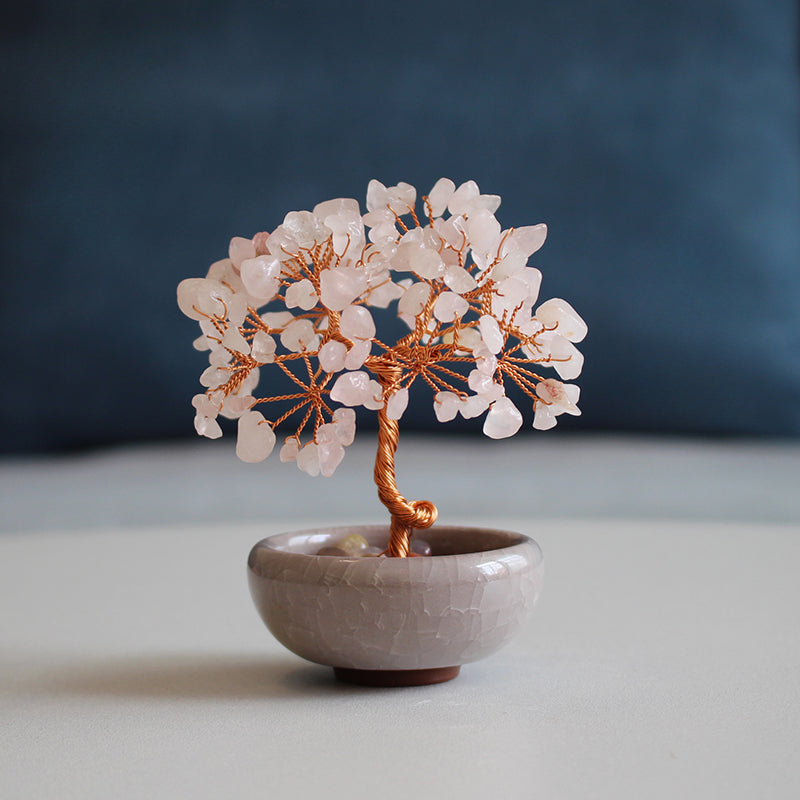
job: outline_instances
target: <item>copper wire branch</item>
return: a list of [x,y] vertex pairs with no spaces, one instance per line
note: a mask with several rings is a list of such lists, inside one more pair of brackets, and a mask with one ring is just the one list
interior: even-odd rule
[[[396,485],[394,457],[398,444],[399,428],[398,421],[388,418],[385,407],[378,411],[378,443],[374,475],[379,497],[391,514],[390,537],[386,554],[391,557],[407,557],[410,552],[410,537],[414,529],[424,529],[430,527],[436,521],[438,514],[436,506],[428,501],[409,501],[400,494]],[[383,359],[376,359],[375,363],[370,365],[384,389],[397,384],[402,374],[402,370],[398,365]]]

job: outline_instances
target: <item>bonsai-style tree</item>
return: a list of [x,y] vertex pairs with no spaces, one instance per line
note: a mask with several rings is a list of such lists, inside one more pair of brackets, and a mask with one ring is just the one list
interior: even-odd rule
[[[575,346],[588,332],[585,323],[566,301],[553,298],[536,307],[542,275],[526,262],[545,242],[545,224],[504,230],[494,216],[501,197],[481,194],[473,180],[458,186],[443,177],[417,205],[417,190],[404,182],[390,188],[373,179],[367,189],[367,213],[362,216],[357,200],[335,198],[308,211],[290,212],[274,231],[230,240],[229,257],[213,264],[206,277],[183,280],[178,287],[178,304],[185,315],[199,322],[202,334],[193,345],[209,352],[210,365],[199,378],[206,391],[193,397],[196,431],[211,439],[222,435],[217,415],[238,419],[237,456],[247,462],[260,462],[272,452],[279,424],[292,423],[280,451],[281,462],[293,461],[308,475],[331,477],[355,437],[355,406],[378,412],[379,435],[374,477],[380,498],[391,514],[388,556],[407,556],[411,531],[430,527],[438,515],[432,502],[406,500],[397,489],[394,466],[399,421],[408,405],[410,385],[419,380],[431,387],[436,418],[442,422],[486,414],[482,432],[496,440],[514,435],[523,423],[523,414],[505,394],[509,380],[532,401],[533,428],[551,429],[561,413],[578,415],[579,386],[566,382],[579,376],[584,358]],[[410,332],[392,344],[380,339],[369,307],[387,308],[394,303]],[[292,393],[256,395],[262,366],[281,371],[295,387]],[[538,374],[541,368],[553,368],[562,380]]]

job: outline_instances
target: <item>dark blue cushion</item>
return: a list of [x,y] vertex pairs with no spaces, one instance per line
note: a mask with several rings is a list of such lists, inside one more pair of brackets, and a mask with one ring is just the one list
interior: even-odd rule
[[[338,195],[363,198],[368,178],[410,182],[425,190],[440,176],[477,180],[484,191],[504,196],[498,216],[506,226],[547,221],[551,236],[534,261],[545,273],[542,296],[564,295],[589,321],[581,417],[564,425],[590,429],[755,434],[800,434],[800,140],[798,124],[797,4],[788,0],[502,2],[429,3],[405,6],[351,2],[225,2],[171,3],[26,2],[9,14],[3,30],[2,222],[3,420],[2,450],[22,451],[193,433],[190,404],[204,357],[190,349],[195,325],[178,315],[174,286],[225,254],[229,236],[275,227],[286,213]],[[427,401],[404,425],[433,423]]]

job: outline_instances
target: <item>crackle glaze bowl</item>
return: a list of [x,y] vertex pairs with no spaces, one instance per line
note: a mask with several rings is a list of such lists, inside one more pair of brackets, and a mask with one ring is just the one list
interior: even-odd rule
[[389,526],[348,526],[282,534],[262,540],[253,547],[248,560],[249,587],[258,612],[273,635],[292,652],[310,661],[333,667],[338,679],[369,685],[418,685],[445,681],[457,676],[461,665],[481,659],[500,648],[513,636],[538,601],[543,575],[542,550],[531,538],[517,533],[479,528],[438,526],[418,534],[431,545],[431,556],[400,558],[315,555],[320,548],[334,544],[350,534],[360,534],[373,546],[386,547]]

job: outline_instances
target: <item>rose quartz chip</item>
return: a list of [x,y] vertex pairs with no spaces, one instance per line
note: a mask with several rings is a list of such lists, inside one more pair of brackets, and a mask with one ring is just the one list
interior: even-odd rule
[[434,217],[439,217],[445,212],[448,203],[456,188],[454,182],[447,178],[439,178],[430,191],[428,197],[432,213]]
[[557,332],[572,342],[578,343],[584,339],[588,330],[587,325],[570,304],[560,298],[552,298],[539,306],[536,310],[536,317],[548,327],[557,326]]
[[243,262],[248,259],[256,258],[256,249],[253,240],[240,237],[233,237],[230,242],[229,249],[229,257],[234,267],[240,269]]
[[437,298],[433,307],[433,315],[438,320],[445,323],[452,322],[460,318],[466,313],[469,308],[469,304],[466,299],[455,293],[447,291],[440,294]]
[[276,438],[271,426],[265,420],[261,413],[257,411],[248,411],[239,418],[236,451],[237,457],[241,460],[248,463],[257,463],[264,460],[271,452],[274,446]]
[[296,461],[298,468],[312,477],[315,477],[320,474],[320,467],[318,451],[318,446],[312,442],[305,445],[297,454]]
[[285,463],[297,460],[296,459],[299,451],[299,441],[293,437],[286,440],[280,451],[279,457],[281,462]]
[[344,368],[347,351],[346,345],[342,342],[334,340],[330,340],[323,345],[319,350],[318,357],[320,365],[325,372],[332,373],[340,371]]
[[400,420],[407,407],[409,400],[409,391],[406,386],[393,393],[387,402],[386,410],[387,418],[395,420]]
[[451,265],[445,270],[444,277],[445,284],[454,292],[461,294],[471,291],[476,288],[477,283],[474,277],[465,269],[457,265]]
[[362,405],[369,396],[370,390],[370,378],[368,373],[364,371],[345,372],[338,377],[331,391],[330,398],[335,402],[351,407]]
[[241,275],[242,281],[248,293],[264,303],[273,298],[279,289],[279,278],[281,270],[281,262],[271,256],[259,256],[243,261],[241,268]]
[[493,354],[497,354],[502,350],[504,342],[503,334],[496,319],[492,316],[488,315],[482,315],[479,321],[479,329],[484,342],[489,350]]
[[257,361],[261,363],[270,363],[274,362],[276,347],[276,343],[273,337],[261,330],[255,334],[251,344],[251,356]]
[[415,282],[404,293],[398,303],[398,312],[415,317],[420,313],[430,298],[431,290],[430,286],[423,282]]
[[356,415],[352,408],[338,408],[333,415],[333,421],[336,426],[337,435],[341,443],[345,446],[349,446],[354,440],[356,425]]
[[306,311],[312,309],[317,304],[318,300],[314,286],[310,280],[306,278],[290,285],[287,289],[285,295],[286,308],[294,308],[298,307]]
[[443,391],[437,393],[434,397],[434,410],[438,421],[445,422],[453,420],[456,416],[462,401],[458,395],[449,391]]
[[523,422],[522,415],[510,399],[506,397],[501,397],[492,404],[484,423],[483,430],[484,434],[490,438],[497,439],[507,438],[516,434]]
[[376,331],[376,327],[371,314],[368,309],[363,306],[351,305],[342,310],[340,321],[340,331],[342,335],[351,340],[365,340],[372,339],[375,335]]
[[314,349],[318,340],[318,336],[314,329],[313,323],[307,319],[296,319],[288,324],[280,335],[281,344],[288,350],[292,352],[300,352]]
[[349,305],[367,289],[367,282],[365,270],[352,267],[339,267],[337,268],[323,270],[320,276],[320,293],[322,303],[329,309],[333,311],[341,311]]

